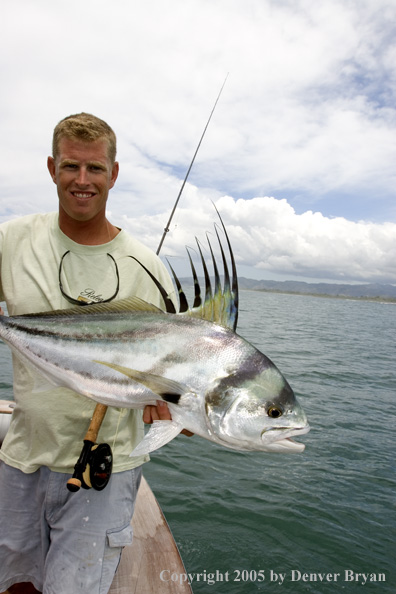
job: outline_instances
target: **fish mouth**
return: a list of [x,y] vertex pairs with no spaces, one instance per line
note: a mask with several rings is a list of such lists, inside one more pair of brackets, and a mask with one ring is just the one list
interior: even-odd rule
[[268,451],[298,453],[305,451],[305,444],[299,442],[294,440],[294,437],[306,434],[310,431],[310,425],[305,425],[307,426],[290,429],[291,428],[274,428],[263,431],[261,435],[263,442],[268,441],[267,445]]
[[269,444],[267,451],[271,452],[288,453],[302,453],[305,449],[305,444],[295,441],[290,438],[286,438],[277,441],[272,444]]

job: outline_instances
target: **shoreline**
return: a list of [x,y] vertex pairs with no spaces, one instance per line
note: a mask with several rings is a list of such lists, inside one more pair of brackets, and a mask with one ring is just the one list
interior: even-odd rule
[[342,299],[356,301],[369,301],[381,303],[387,303],[396,304],[396,298],[391,297],[379,296],[375,297],[367,296],[359,296],[335,295],[328,294],[322,293],[300,292],[296,291],[289,291],[277,289],[266,289],[242,288],[241,286],[240,291],[250,291],[268,293],[280,294],[315,297],[334,299]]

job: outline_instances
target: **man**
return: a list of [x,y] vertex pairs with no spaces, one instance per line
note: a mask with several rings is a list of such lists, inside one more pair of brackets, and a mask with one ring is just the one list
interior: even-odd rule
[[[143,436],[142,412],[134,410],[108,409],[97,440],[111,444],[113,452],[113,474],[104,491],[86,490],[70,493],[65,486],[80,452],[95,404],[67,389],[55,388],[37,391],[38,374],[22,361],[14,359],[14,391],[16,403],[10,428],[0,452],[0,592],[7,589],[11,592],[42,592],[46,594],[105,594],[109,589],[120,558],[122,547],[131,542],[130,522],[141,475],[141,466],[148,458],[130,458],[129,454]],[[48,169],[58,191],[59,212],[23,217],[0,225],[0,301],[6,301],[9,314],[14,315],[61,309],[86,301],[109,301],[135,295],[163,308],[158,291],[145,271],[129,256],[133,255],[155,275],[170,293],[174,287],[160,260],[147,248],[108,221],[105,209],[109,191],[115,184],[119,169],[116,158],[116,139],[113,131],[106,123],[92,115],[82,113],[65,118],[54,128],[53,153],[48,159]],[[166,405],[145,408],[143,417],[146,422],[171,418]],[[33,586],[14,586],[30,582]]]

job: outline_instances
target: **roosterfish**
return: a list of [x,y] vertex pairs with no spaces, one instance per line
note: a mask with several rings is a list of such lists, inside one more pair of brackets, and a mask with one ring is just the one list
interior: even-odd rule
[[227,231],[220,217],[228,248],[231,275],[217,225],[215,229],[222,260],[223,276],[222,281],[211,244],[207,236],[214,274],[214,289],[198,239],[197,244],[204,274],[205,290],[203,296],[190,252],[187,248],[194,284],[194,300],[191,308],[179,279],[169,264],[179,297],[178,309],[155,277],[145,269],[161,293],[166,307],[164,311],[135,297],[118,301],[32,315],[0,316],[0,338],[7,343],[16,355],[36,369],[54,386],[68,388],[101,404],[123,408],[143,408],[160,400],[167,402],[173,420],[156,420],[130,456],[138,456],[152,452],[169,442],[184,429],[210,441],[233,450],[291,453],[303,452],[305,445],[292,438],[308,433],[309,427],[306,416],[288,382],[272,361],[251,344],[236,333],[239,300],[236,265]]

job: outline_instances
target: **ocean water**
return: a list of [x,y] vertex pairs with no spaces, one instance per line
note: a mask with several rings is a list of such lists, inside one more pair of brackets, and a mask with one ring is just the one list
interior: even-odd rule
[[[285,375],[307,413],[311,427],[310,433],[298,439],[307,445],[303,454],[241,453],[227,450],[199,438],[181,436],[152,455],[152,460],[145,468],[145,474],[168,520],[181,554],[195,594],[248,594],[257,592],[326,594],[340,592],[396,593],[396,483],[395,468],[396,386],[396,305],[380,303],[241,291],[238,332],[271,358]],[[0,343],[0,399],[12,396],[10,360],[7,348]],[[187,579],[185,575],[170,574],[164,567],[152,569],[175,582]]]
[[287,378],[308,415],[312,431],[299,439],[306,444],[305,453],[294,455],[232,452],[195,437],[180,437],[153,454],[146,475],[166,515],[183,558],[187,573],[192,574],[193,593],[246,594],[258,592],[300,593],[375,592],[396,593],[396,478],[395,474],[396,382],[396,305],[368,302],[242,291],[238,332],[271,358]]

